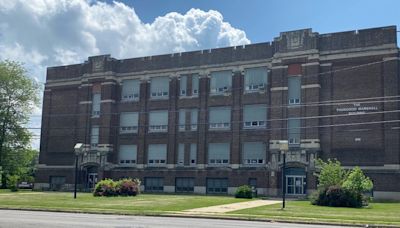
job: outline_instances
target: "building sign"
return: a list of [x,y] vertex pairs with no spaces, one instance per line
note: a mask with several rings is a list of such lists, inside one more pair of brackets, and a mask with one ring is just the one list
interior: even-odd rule
[[353,106],[347,107],[338,107],[336,108],[336,112],[343,113],[347,113],[350,115],[363,114],[367,112],[376,111],[378,110],[378,106],[363,106],[359,103],[354,103]]

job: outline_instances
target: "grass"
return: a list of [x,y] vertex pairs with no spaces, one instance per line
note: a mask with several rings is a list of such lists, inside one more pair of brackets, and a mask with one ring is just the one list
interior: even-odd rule
[[[73,200],[73,193],[20,191],[15,193],[8,190],[0,190],[0,208],[15,209],[26,209],[75,212],[98,213],[124,214],[137,215],[157,215],[174,214],[178,215],[181,211],[189,209],[247,201],[246,199],[237,199],[231,196],[211,196],[189,195],[145,194],[141,194],[135,197],[94,197],[89,193],[78,193],[78,198]],[[277,204],[252,208],[225,213],[206,215],[211,217],[265,220],[317,223],[354,224],[389,225],[400,226],[400,202],[379,202],[371,203],[369,207],[357,209],[351,208],[344,208],[324,207],[311,205],[308,201],[287,201],[287,205],[285,210],[281,210],[281,204]]]
[[135,197],[94,197],[89,193],[78,193],[77,199],[73,199],[73,193],[49,192],[43,192],[21,191],[14,193],[2,190],[0,193],[0,208],[17,209],[29,209],[59,211],[105,213],[144,215],[158,215],[177,212],[190,209],[224,204],[247,201],[243,199],[237,199],[227,196],[209,196],[187,195],[168,195],[146,194],[141,194]]
[[265,219],[308,222],[324,222],[342,224],[362,224],[389,225],[400,226],[400,203],[391,202],[385,203],[371,203],[367,208],[344,208],[326,207],[311,205],[309,201],[288,201],[284,210],[281,210],[281,204],[278,204],[241,210],[228,213],[231,217],[252,218],[261,218]]

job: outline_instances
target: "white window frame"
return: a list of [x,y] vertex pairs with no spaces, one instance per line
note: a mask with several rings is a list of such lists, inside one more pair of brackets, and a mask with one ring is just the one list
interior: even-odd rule
[[167,162],[168,151],[167,144],[163,144],[165,145],[165,158],[155,158],[151,159],[149,158],[150,152],[150,145],[152,145],[153,144],[149,144],[147,150],[148,159],[147,160],[147,165],[150,166],[156,166],[154,167],[161,166],[165,166]]
[[[92,118],[96,118],[100,117],[101,109],[101,93],[95,93],[91,96],[93,96],[92,101],[92,111],[91,116]],[[99,105],[98,103],[99,110],[94,110],[96,105],[95,102],[95,96],[99,96]]]
[[[230,124],[231,119],[231,117],[229,122],[225,122],[213,123],[209,122],[209,126],[209,130],[230,130],[231,128],[231,122]],[[232,110],[230,108],[222,107],[210,107],[209,110],[209,121],[210,121],[211,112],[213,108],[218,110],[218,109],[222,110],[227,109],[229,109],[230,115],[232,115]]]
[[[122,134],[126,134],[137,133],[138,131],[138,123],[135,124],[137,125],[126,126],[122,126],[124,125],[120,124],[120,132],[118,133]],[[136,114],[139,115],[139,113]],[[122,116],[122,113],[121,114]],[[138,117],[139,119],[139,116]]]
[[[157,91],[153,92],[152,89],[152,85],[150,85],[150,98],[153,99],[168,99],[169,97],[169,77],[167,76],[160,76],[162,77],[157,77],[150,79],[153,80],[157,78],[167,78],[168,80],[168,91]],[[152,81],[149,82],[152,83]]]
[[156,112],[166,112],[167,114],[167,122],[166,124],[158,125],[151,125],[150,120],[150,116],[152,112],[150,112],[149,117],[149,133],[166,132],[168,132],[168,110],[164,110],[160,111],[153,111]]
[[139,91],[132,91],[135,93],[131,93],[123,94],[122,92],[124,91],[121,91],[121,98],[121,102],[125,102],[138,101],[140,98],[140,81],[136,79],[130,79],[126,80],[123,80],[122,83],[122,88],[124,85],[124,81],[130,81],[128,80],[138,81],[137,84],[138,82]]
[[[120,154],[118,154],[119,160],[119,165],[124,166],[132,166],[136,165],[137,153],[137,145],[133,145],[136,146],[136,158],[134,159],[120,159]],[[120,146],[120,151],[121,149],[121,144]]]

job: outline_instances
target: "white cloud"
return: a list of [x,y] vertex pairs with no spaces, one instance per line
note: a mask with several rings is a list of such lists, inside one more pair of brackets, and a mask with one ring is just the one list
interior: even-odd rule
[[213,48],[226,46],[241,45],[250,43],[244,31],[231,26],[218,11],[211,10],[207,12],[197,9],[192,9],[184,14],[174,12],[158,17],[151,24],[142,22],[135,12],[133,8],[119,2],[107,3],[88,0],[32,0],[28,1],[20,0],[11,1],[5,0],[0,0],[0,59],[9,59],[24,62],[33,77],[41,81],[45,81],[45,75],[46,67],[51,66],[78,63],[86,60],[88,56],[102,54],[110,54],[116,58],[125,58]]

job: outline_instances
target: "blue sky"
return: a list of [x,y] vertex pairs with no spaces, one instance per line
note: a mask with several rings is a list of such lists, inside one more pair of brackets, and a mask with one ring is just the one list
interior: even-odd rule
[[207,11],[211,9],[219,11],[223,16],[225,21],[229,22],[233,27],[241,29],[246,32],[247,37],[254,43],[259,42],[270,41],[281,32],[305,28],[311,28],[315,31],[321,33],[326,33],[360,29],[365,28],[393,25],[400,27],[400,1],[396,0],[384,0],[380,1],[364,0],[304,0],[300,1],[290,0],[271,1],[267,0],[201,0],[133,0],[129,1],[122,1],[129,5],[134,7],[135,11],[144,22],[151,23],[157,17],[173,11],[183,13],[192,8],[197,8]]
[[[88,56],[107,54],[119,59],[205,49],[270,41],[281,32],[305,28],[312,28],[314,32],[323,33],[337,32],[367,28],[394,25],[400,28],[400,0],[383,0],[379,1],[365,0],[305,0],[301,1],[289,0],[272,1],[264,0],[128,0],[105,1],[87,0],[0,0],[0,60],[8,59],[24,63],[31,77],[40,82],[46,82],[46,67],[79,63],[87,60]],[[37,107],[33,112],[29,127],[41,128],[41,107]],[[32,145],[38,149],[40,130],[34,130],[35,140]]]

